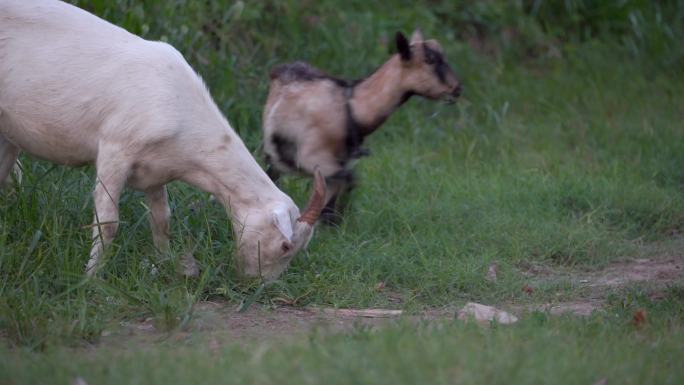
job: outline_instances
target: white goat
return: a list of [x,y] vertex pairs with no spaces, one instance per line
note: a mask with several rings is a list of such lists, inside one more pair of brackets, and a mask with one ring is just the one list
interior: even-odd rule
[[60,164],[74,166],[95,163],[97,175],[94,197],[95,214],[92,248],[85,272],[92,275],[99,265],[104,247],[114,239],[119,220],[118,201],[125,185],[145,192],[155,245],[164,252],[169,248],[169,209],[165,184],[174,180],[181,180],[214,194],[230,213],[237,243],[237,264],[245,275],[274,279],[285,269],[293,256],[308,244],[316,221],[324,204],[325,182],[318,174],[309,205],[301,215],[293,201],[276,187],[257,163],[216,106],[201,79],[174,48],[165,43],[147,41],[74,6],[55,0],[0,0],[0,181],[6,178],[21,151]]

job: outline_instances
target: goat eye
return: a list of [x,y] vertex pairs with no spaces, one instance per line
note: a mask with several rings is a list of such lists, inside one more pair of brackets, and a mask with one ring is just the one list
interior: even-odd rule
[[435,51],[431,50],[426,50],[425,59],[425,63],[431,65],[439,64],[443,61],[442,58],[441,54]]
[[432,65],[437,63],[438,59],[437,55],[431,52],[430,52],[426,55],[426,60],[424,61],[428,64]]

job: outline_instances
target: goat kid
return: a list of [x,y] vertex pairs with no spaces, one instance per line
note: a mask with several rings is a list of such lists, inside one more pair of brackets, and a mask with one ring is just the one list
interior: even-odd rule
[[271,178],[277,180],[281,173],[312,175],[314,168],[319,166],[329,185],[322,219],[335,224],[340,218],[336,203],[339,197],[353,188],[356,179],[352,169],[352,160],[368,155],[368,151],[361,147],[365,138],[379,128],[393,112],[413,95],[453,101],[461,94],[462,86],[446,61],[440,44],[435,40],[425,40],[420,30],[415,30],[409,42],[400,31],[394,36],[398,52],[367,78],[355,81],[348,81],[330,76],[304,62],[296,62],[275,67],[270,74],[269,92],[263,114],[263,149]]
[[125,185],[145,192],[155,246],[161,251],[169,251],[169,208],[165,183],[181,180],[215,195],[231,215],[237,246],[237,266],[246,275],[274,279],[283,271],[296,253],[305,248],[311,238],[314,225],[324,204],[325,183],[321,175],[317,175],[309,205],[301,214],[291,198],[279,190],[257,163],[215,104],[201,79],[173,47],[165,43],[147,41],[76,7],[60,1],[42,0],[0,0],[0,181],[5,180],[21,151],[60,164],[72,166],[95,164],[97,180],[93,195],[95,210],[92,247],[86,271],[91,276],[100,264],[104,248],[114,239],[119,219],[118,201]]

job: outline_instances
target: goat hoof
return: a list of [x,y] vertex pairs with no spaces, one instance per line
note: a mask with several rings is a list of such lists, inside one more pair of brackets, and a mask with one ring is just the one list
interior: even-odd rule
[[370,149],[361,147],[359,147],[355,152],[353,157],[356,158],[367,157],[371,155],[371,153]]
[[337,227],[341,225],[343,218],[339,213],[333,212],[327,212],[325,211],[321,213],[320,220],[321,223],[327,226]]
[[183,254],[179,260],[178,273],[182,276],[189,278],[195,278],[199,277],[200,273],[199,265],[195,259],[191,254]]

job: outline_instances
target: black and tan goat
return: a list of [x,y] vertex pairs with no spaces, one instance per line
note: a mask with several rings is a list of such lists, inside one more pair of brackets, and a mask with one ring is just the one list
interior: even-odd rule
[[436,40],[424,40],[421,32],[416,29],[409,42],[401,32],[396,33],[397,54],[392,55],[381,67],[364,79],[355,81],[349,81],[333,77],[303,62],[280,65],[271,70],[268,96],[263,114],[263,147],[270,175],[275,181],[281,172],[312,175],[314,168],[318,166],[328,182],[328,191],[322,218],[328,222],[339,220],[336,210],[336,202],[340,195],[350,190],[356,184],[351,161],[369,153],[362,146],[365,137],[374,132],[393,112],[413,95],[418,95],[432,99],[447,99],[452,101],[461,94],[461,84],[444,58],[441,47]]

